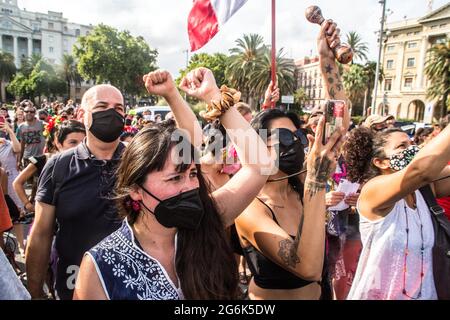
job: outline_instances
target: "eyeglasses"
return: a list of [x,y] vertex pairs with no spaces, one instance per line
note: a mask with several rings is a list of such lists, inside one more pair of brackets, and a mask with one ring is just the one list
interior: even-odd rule
[[29,114],[27,113],[34,114],[37,112],[33,111],[24,111],[24,113]]
[[280,144],[286,147],[288,147],[295,143],[296,141],[300,141],[302,145],[307,146],[308,144],[308,140],[303,130],[301,129],[297,129],[297,130],[293,132],[288,129],[284,128],[278,128],[280,129],[276,129],[269,133],[268,138],[273,135],[274,135],[279,138],[278,139]]

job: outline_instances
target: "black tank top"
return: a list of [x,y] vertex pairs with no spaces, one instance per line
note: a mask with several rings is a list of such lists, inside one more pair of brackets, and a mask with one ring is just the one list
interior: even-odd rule
[[[296,289],[304,287],[315,282],[302,279],[281,267],[267,258],[253,246],[248,247],[243,249],[244,255],[247,261],[249,268],[254,276],[255,284],[259,287],[265,289]],[[279,225],[279,224],[272,209],[268,205],[258,198],[270,211],[275,222]],[[291,235],[292,240],[296,238]]]

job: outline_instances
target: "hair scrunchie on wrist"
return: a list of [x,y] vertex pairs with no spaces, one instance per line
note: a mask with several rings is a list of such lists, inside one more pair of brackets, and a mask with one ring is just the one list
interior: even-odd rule
[[207,106],[207,110],[200,112],[200,116],[209,122],[213,122],[221,116],[228,110],[240,101],[241,96],[240,92],[234,89],[229,88],[225,85],[221,87],[221,92],[222,96],[220,101],[216,101],[214,100]]

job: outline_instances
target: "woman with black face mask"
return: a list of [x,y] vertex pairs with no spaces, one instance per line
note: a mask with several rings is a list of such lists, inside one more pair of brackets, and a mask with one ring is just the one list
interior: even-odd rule
[[[272,168],[270,156],[263,141],[234,107],[220,113],[219,118],[236,147],[243,168],[225,185],[212,192],[202,173],[195,150],[202,142],[202,131],[193,112],[180,95],[169,73],[165,71],[155,71],[144,77],[144,81],[150,94],[163,96],[172,108],[178,128],[185,130],[177,130],[174,121],[166,121],[142,130],[127,147],[117,173],[116,197],[120,213],[125,219],[121,228],[92,249],[84,256],[76,286],[74,299],[149,300],[208,299],[223,300],[236,299],[238,295],[238,277],[237,266],[225,230],[252,201],[266,181]],[[225,101],[226,91],[218,90],[212,71],[201,67],[188,74],[181,84],[181,88],[191,95],[204,101]],[[238,139],[243,133],[247,135],[246,139]],[[251,164],[254,154],[258,162]],[[245,145],[246,141],[251,141],[251,145]]]
[[[249,286],[249,297],[253,300],[280,300],[303,299],[312,300],[320,298],[322,292],[320,284],[324,264],[325,244],[325,221],[326,209],[325,204],[326,182],[334,171],[344,132],[348,125],[348,110],[346,109],[343,130],[334,133],[325,146],[322,142],[324,122],[323,115],[318,122],[315,139],[311,136],[306,137],[301,129],[301,123],[297,115],[275,110],[265,111],[256,116],[252,123],[253,128],[263,137],[267,136],[267,146],[273,158],[277,160],[279,171],[273,173],[258,196],[236,221],[236,225],[247,260],[254,277]],[[320,55],[320,63],[326,91],[332,99],[345,100],[335,59],[328,43],[338,44],[339,32],[330,21],[323,24],[318,41],[318,47]],[[304,169],[305,159],[307,172],[303,183],[298,176]],[[304,149],[310,145],[308,156],[305,158]]]
[[299,177],[304,167],[305,158],[304,149],[308,144],[308,140],[300,127],[300,122],[297,115],[276,110],[263,111],[254,118],[252,125],[263,137],[267,134],[267,145],[280,170],[271,176],[255,200],[236,220],[236,226],[247,261],[254,277],[249,286],[249,297],[254,300],[285,299],[319,299],[321,292],[319,283],[321,279],[325,247],[325,185],[336,164],[336,153],[342,143],[342,132],[336,132],[326,146],[321,143],[321,135],[324,123],[323,117],[319,123],[317,134],[306,164],[307,173],[305,184]]

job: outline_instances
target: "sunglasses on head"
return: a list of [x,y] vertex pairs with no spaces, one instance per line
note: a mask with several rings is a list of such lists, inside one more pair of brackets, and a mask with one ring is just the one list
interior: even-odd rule
[[296,141],[300,141],[302,145],[307,146],[308,144],[308,140],[303,130],[304,129],[297,129],[297,130],[293,132],[288,129],[284,128],[279,128],[281,129],[276,129],[271,132],[268,137],[273,136],[271,135],[277,136],[280,144],[286,147],[288,147],[295,143]]

